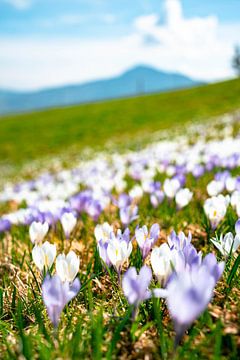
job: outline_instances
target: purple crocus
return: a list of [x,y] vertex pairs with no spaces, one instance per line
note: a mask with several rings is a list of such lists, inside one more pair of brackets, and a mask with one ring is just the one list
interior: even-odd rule
[[3,218],[1,219],[0,220],[0,233],[3,232],[9,231],[11,227],[11,224],[9,220]]
[[107,250],[108,246],[108,241],[105,241],[101,239],[98,243],[97,246],[100,258],[101,258],[106,265],[107,267],[111,267],[112,265],[112,264],[108,256]]
[[172,231],[169,237],[168,238],[168,242],[169,246],[171,249],[182,250],[188,245],[191,243],[192,237],[191,233],[190,231],[187,237],[186,237],[184,233],[182,231],[177,235],[175,231]]
[[138,206],[134,205],[131,205],[126,207],[120,208],[120,219],[122,223],[124,226],[128,226],[130,223],[138,218]]
[[239,218],[235,224],[235,231],[237,235],[240,235],[240,220]]
[[218,263],[214,255],[209,253],[204,259],[200,265],[196,265],[179,272],[174,272],[170,278],[165,292],[156,290],[154,292],[155,296],[166,297],[168,309],[173,320],[176,333],[175,345],[177,345],[184,333],[206,308],[213,297],[213,291],[217,282],[221,276],[224,269],[224,262]]
[[200,177],[204,174],[205,170],[203,165],[198,164],[193,168],[192,173],[195,178],[199,178]]
[[77,278],[70,284],[67,282],[62,282],[59,276],[55,275],[51,278],[48,274],[43,282],[42,287],[42,293],[43,301],[47,309],[48,315],[54,327],[57,328],[60,318],[61,313],[67,303],[75,297],[79,291],[81,286],[79,279]]
[[136,240],[138,244],[142,254],[143,260],[145,260],[147,256],[159,237],[160,229],[159,225],[155,223],[151,227],[150,232],[148,232],[148,228],[145,224],[142,228],[136,228],[135,233]]
[[138,275],[135,267],[129,268],[123,277],[122,284],[123,291],[130,305],[134,305],[133,317],[135,317],[137,309],[140,303],[150,298],[152,294],[148,288],[152,279],[152,274],[151,269],[147,266],[143,266],[140,271]]

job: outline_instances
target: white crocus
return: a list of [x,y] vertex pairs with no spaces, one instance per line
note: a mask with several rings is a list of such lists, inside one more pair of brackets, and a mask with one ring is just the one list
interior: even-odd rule
[[204,204],[204,210],[206,214],[210,221],[212,228],[216,228],[218,225],[223,219],[226,213],[229,202],[229,196],[224,197],[223,195],[218,195],[217,197],[213,197],[206,200]]
[[107,248],[107,254],[110,261],[115,268],[118,273],[120,273],[123,265],[126,262],[130,255],[132,251],[132,244],[130,241],[129,243],[123,240],[122,240],[112,239],[114,240],[110,240],[110,241]]
[[42,241],[46,235],[49,229],[49,226],[47,222],[45,222],[43,223],[34,221],[31,225],[30,224],[29,231],[30,239],[33,244],[37,244],[42,242]]
[[240,204],[240,192],[236,190],[231,194],[231,204],[234,209],[236,209],[238,204]]
[[188,188],[183,188],[178,191],[175,197],[175,200],[178,208],[180,209],[188,205],[192,198],[193,194]]
[[138,199],[142,197],[143,195],[143,188],[139,185],[135,185],[129,192],[129,196],[133,199]]
[[180,182],[176,179],[167,179],[164,181],[163,188],[164,192],[168,198],[173,199],[177,192],[180,188]]
[[55,259],[56,255],[56,246],[55,244],[51,244],[47,241],[40,245],[35,245],[32,251],[32,257],[35,264],[38,268],[40,271],[47,270],[51,267]]
[[67,255],[63,254],[59,254],[57,257],[56,262],[56,270],[57,274],[61,279],[64,283],[66,281],[71,282],[74,280],[79,270],[80,260],[79,258],[74,251],[70,251]]
[[77,220],[73,213],[67,213],[67,212],[62,215],[60,220],[66,237],[68,238],[70,235],[70,234],[76,225],[77,221]]
[[226,190],[231,193],[235,190],[236,186],[236,178],[230,177],[229,176],[226,180]]
[[224,183],[220,181],[212,180],[207,186],[207,191],[209,196],[216,196],[222,192],[224,188]]
[[152,250],[151,257],[151,264],[153,271],[153,272],[156,276],[160,284],[164,286],[166,282],[173,270],[173,269],[178,270],[180,270],[183,265],[184,260],[182,258],[179,253],[175,250],[171,250],[168,245],[165,243],[158,247],[157,247]]
[[107,222],[102,223],[104,224],[100,224],[96,225],[96,226],[94,230],[94,234],[97,241],[97,242],[102,241],[104,243],[108,241],[110,237],[110,234],[113,233],[113,226],[112,226]]
[[228,256],[232,253],[236,252],[236,251],[240,245],[240,235],[238,234],[234,237],[232,233],[230,232],[225,235],[221,234],[220,239],[215,239],[217,238],[211,239],[211,241],[224,256]]

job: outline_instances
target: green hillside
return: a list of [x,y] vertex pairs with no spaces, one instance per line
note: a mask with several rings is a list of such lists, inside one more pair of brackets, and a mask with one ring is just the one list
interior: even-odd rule
[[11,165],[20,165],[27,161],[50,155],[56,155],[63,151],[80,150],[88,146],[98,147],[110,140],[120,144],[126,138],[133,138],[154,131],[163,129],[192,120],[196,120],[218,115],[240,108],[240,79],[168,93],[164,93],[92,104],[48,110],[40,112],[4,117],[0,119],[0,155],[1,163],[7,163]]

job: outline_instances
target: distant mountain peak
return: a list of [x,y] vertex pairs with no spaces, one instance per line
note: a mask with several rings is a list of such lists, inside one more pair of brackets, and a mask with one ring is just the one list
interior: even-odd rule
[[100,101],[109,99],[136,96],[140,94],[145,94],[166,91],[183,88],[201,84],[181,74],[164,72],[147,65],[140,64],[131,68],[118,77],[89,82],[83,84],[66,86],[50,89],[25,93],[0,90],[0,114],[22,112],[46,108],[55,107]]

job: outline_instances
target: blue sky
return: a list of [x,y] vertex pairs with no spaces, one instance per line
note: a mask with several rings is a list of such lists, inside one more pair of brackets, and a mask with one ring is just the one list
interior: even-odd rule
[[[33,36],[64,36],[87,37],[94,38],[103,36],[108,37],[118,36],[127,34],[131,28],[132,22],[136,17],[153,13],[159,13],[164,19],[164,0],[68,0],[0,0],[0,35],[9,35],[18,37],[22,35]],[[196,16],[202,17],[212,15],[217,16],[222,23],[240,23],[240,0],[183,0],[182,3],[184,13],[186,18],[190,18]]]
[[240,0],[113,0],[0,0],[0,47],[5,50],[0,52],[0,87],[16,89],[35,89],[85,81],[105,77],[113,76],[138,63],[145,63],[165,70],[182,72],[195,78],[212,81],[233,76],[231,65],[231,58],[235,44],[240,43]]

